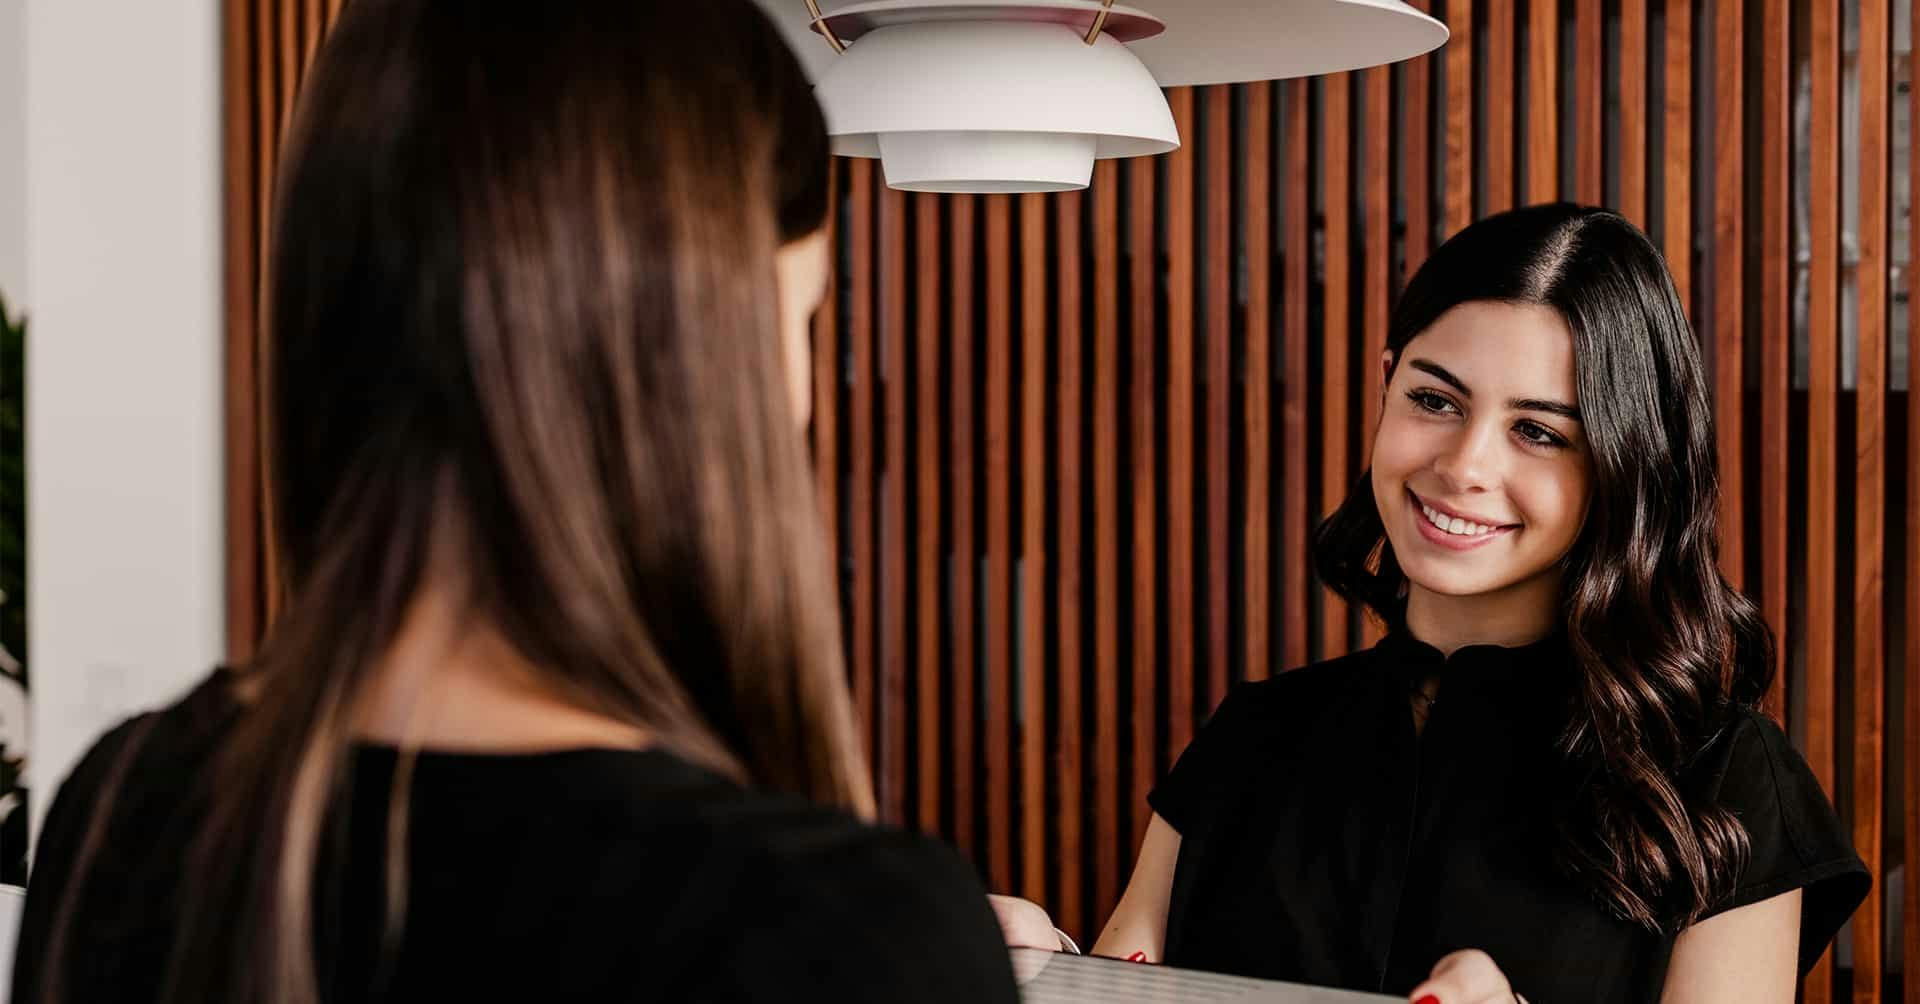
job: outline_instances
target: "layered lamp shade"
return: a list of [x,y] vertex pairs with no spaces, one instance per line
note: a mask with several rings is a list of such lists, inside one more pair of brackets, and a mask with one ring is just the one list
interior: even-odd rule
[[758,0],[781,26],[814,81],[837,155],[879,158],[888,185],[909,191],[997,193],[1062,191],[1087,187],[1096,159],[1152,155],[1172,150],[1181,142],[1161,88],[1297,77],[1362,68],[1409,58],[1435,49],[1449,37],[1445,25],[1397,0],[1155,0],[1149,10],[1102,0],[872,0],[834,5],[815,0]]

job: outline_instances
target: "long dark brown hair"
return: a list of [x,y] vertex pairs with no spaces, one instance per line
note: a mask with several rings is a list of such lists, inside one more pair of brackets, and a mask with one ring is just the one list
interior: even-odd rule
[[466,614],[497,629],[564,699],[647,731],[665,748],[754,787],[791,792],[870,817],[873,801],[846,691],[830,567],[778,337],[775,250],[825,223],[829,170],[825,128],[809,84],[782,38],[750,1],[354,0],[312,70],[278,184],[271,262],[267,388],[273,530],[287,603],[255,663],[240,670],[246,704],[212,762],[208,816],[192,847],[181,923],[164,993],[169,1000],[316,1001],[314,906],[317,861],[337,836],[328,810],[344,793],[356,711],[444,539],[453,541]]
[[[1537,304],[1559,312],[1572,334],[1579,401],[1593,465],[1593,493],[1585,526],[1562,565],[1562,612],[1577,670],[1571,715],[1560,738],[1572,800],[1559,815],[1558,861],[1619,915],[1651,930],[1677,930],[1730,892],[1749,851],[1746,832],[1736,818],[1678,784],[1679,771],[1730,721],[1729,709],[1759,702],[1774,672],[1773,636],[1752,602],[1724,581],[1718,567],[1718,484],[1714,424],[1697,343],[1660,253],[1632,223],[1606,210],[1559,204],[1514,210],[1478,222],[1448,240],[1419,270],[1393,310],[1387,345],[1396,365],[1405,346],[1454,306],[1474,300]],[[1402,626],[1404,580],[1377,509],[1369,471],[1318,531],[1314,556],[1322,579],[1339,594],[1365,604],[1391,625]]]

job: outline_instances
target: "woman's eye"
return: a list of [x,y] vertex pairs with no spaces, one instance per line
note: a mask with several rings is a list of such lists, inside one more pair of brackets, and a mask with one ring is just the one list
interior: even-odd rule
[[1419,410],[1436,414],[1451,414],[1457,411],[1452,402],[1443,396],[1429,391],[1421,390],[1408,391],[1407,397]]
[[1558,448],[1566,445],[1565,440],[1556,433],[1546,427],[1530,422],[1523,422],[1516,426],[1516,431],[1522,439],[1533,445]]

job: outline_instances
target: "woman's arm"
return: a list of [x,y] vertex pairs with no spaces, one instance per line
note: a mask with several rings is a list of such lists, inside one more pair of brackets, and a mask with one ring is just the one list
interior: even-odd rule
[[1682,931],[1676,941],[1663,989],[1662,1004],[1719,1004],[1724,1001],[1745,1004],[1791,1003],[1795,998],[1802,891],[1797,889],[1704,920]]
[[1118,905],[1092,949],[1095,955],[1157,963],[1162,960],[1172,883],[1181,841],[1181,835],[1157,813],[1152,815],[1134,870]]

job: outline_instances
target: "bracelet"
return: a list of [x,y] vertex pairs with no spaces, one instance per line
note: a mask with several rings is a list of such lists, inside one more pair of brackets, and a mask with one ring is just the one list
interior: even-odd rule
[[1081,950],[1069,935],[1063,931],[1056,927],[1054,931],[1061,945],[1061,951],[1077,955],[1083,954]]

